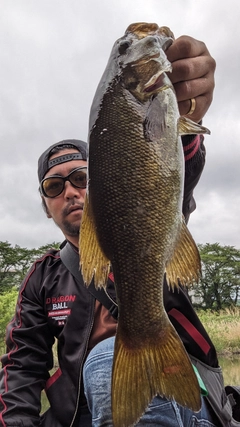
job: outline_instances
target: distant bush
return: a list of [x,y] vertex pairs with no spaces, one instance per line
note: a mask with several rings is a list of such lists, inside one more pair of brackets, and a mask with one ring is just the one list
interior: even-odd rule
[[0,295],[0,314],[1,312],[0,321],[0,355],[2,355],[5,351],[5,339],[6,327],[9,322],[14,314],[14,313],[18,291],[14,286],[10,290],[5,292]]

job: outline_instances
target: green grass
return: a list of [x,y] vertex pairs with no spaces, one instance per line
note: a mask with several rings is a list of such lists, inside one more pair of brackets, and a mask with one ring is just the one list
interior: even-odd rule
[[213,312],[209,310],[202,310],[197,312],[199,317],[207,331],[216,348],[218,355],[236,354],[240,353],[240,308],[236,308],[228,309],[221,310],[220,312]]

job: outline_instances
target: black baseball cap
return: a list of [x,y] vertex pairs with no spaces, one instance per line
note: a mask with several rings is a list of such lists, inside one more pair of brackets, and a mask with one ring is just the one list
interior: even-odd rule
[[[83,141],[75,139],[67,139],[69,140],[64,140],[56,143],[50,146],[47,150],[43,152],[38,161],[38,177],[40,183],[45,176],[49,169],[58,164],[66,162],[77,159],[82,160],[87,160],[87,143]],[[57,147],[65,146],[66,144],[70,148],[74,148],[80,152],[78,153],[71,153],[63,155],[62,156],[59,152],[59,156],[51,160],[48,160],[51,156],[53,149]]]

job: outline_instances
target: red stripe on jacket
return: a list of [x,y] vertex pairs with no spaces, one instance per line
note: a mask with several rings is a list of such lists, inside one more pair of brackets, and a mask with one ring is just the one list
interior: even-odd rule
[[172,316],[175,320],[177,320],[180,325],[184,328],[191,337],[198,345],[206,355],[207,355],[210,349],[211,348],[209,344],[201,334],[195,327],[181,312],[174,308],[168,312],[168,315]]
[[[185,160],[186,161],[190,159],[195,155],[199,148],[201,141],[200,135],[197,135],[191,143],[183,147]],[[188,151],[191,150],[190,153],[186,154],[184,153]]]

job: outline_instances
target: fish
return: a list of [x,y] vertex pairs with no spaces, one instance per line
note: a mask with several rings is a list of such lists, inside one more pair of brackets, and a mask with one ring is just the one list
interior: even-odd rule
[[174,41],[174,36],[169,28],[145,22],[130,24],[124,35],[114,43],[106,68],[96,90],[90,109],[88,143],[88,182],[79,239],[80,266],[84,282],[88,286],[93,278],[96,288],[105,287],[110,269],[113,270],[119,314],[115,343],[112,376],[112,414],[114,427],[128,427],[136,424],[154,397],[160,395],[198,412],[201,407],[200,388],[190,360],[182,342],[166,313],[163,301],[163,284],[165,275],[170,289],[174,290],[179,284],[186,285],[198,281],[201,273],[201,262],[197,247],[185,223],[182,213],[184,174],[184,161],[183,150],[180,136],[187,134],[210,134],[208,129],[180,115],[175,92],[168,75],[172,68],[165,51]]

